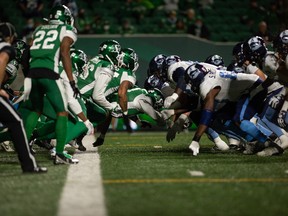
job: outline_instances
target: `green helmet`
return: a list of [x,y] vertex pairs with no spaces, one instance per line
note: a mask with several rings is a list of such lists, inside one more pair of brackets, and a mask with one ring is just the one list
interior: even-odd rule
[[99,49],[99,53],[98,53],[100,58],[108,61],[114,64],[114,65],[118,65],[118,57],[120,53],[121,49],[121,47],[119,43],[117,41],[113,40],[107,40],[100,44]]
[[74,67],[77,71],[78,75],[82,73],[86,64],[87,64],[87,55],[82,50],[76,49],[71,49],[70,51],[70,55],[72,63]]
[[69,8],[64,5],[58,5],[54,7],[53,7],[50,12],[49,17],[49,24],[65,24],[72,25],[73,27],[74,21],[74,20],[70,10],[69,9]]
[[13,42],[13,46],[15,49],[16,54],[15,58],[18,63],[20,63],[22,59],[22,57],[24,50],[29,46],[22,40],[17,40]]
[[128,68],[134,72],[138,69],[139,65],[138,60],[138,56],[136,52],[131,48],[124,48],[121,50],[121,54],[119,56],[118,61],[118,65],[119,67],[123,67]]
[[155,88],[151,90],[146,91],[148,92],[147,96],[148,96],[152,99],[153,105],[153,106],[155,109],[159,109],[163,107],[164,101],[164,97],[162,93],[159,89]]

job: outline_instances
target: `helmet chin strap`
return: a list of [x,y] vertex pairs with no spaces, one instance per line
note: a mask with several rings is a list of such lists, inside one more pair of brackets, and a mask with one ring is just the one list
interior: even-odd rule
[[114,67],[116,66],[114,63],[108,55],[105,55],[105,56]]

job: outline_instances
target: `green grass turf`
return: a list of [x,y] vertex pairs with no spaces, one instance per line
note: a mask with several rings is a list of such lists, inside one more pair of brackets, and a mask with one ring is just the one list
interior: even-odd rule
[[[165,133],[137,133],[129,135],[125,133],[115,134],[110,133],[105,141],[105,145],[100,148],[102,175],[105,189],[106,203],[109,216],[162,215],[168,216],[209,215],[252,215],[287,215],[288,208],[287,204],[288,182],[288,176],[285,172],[288,168],[287,160],[288,154],[266,158],[261,158],[254,155],[250,156],[234,152],[218,153],[211,151],[212,143],[204,136],[201,141],[202,147],[198,156],[194,158],[187,149],[191,141],[192,134],[180,133],[172,143],[165,142]],[[205,176],[191,176],[188,171],[202,171]]]
[[[165,132],[157,132],[115,133],[109,132],[104,145],[99,148],[106,203],[109,216],[153,216],[159,215],[163,216],[210,215],[246,216],[263,215],[268,216],[281,215],[287,215],[288,173],[286,175],[288,154],[266,158],[261,158],[254,155],[249,156],[234,152],[218,153],[211,151],[212,143],[204,136],[201,140],[200,154],[194,158],[187,149],[193,136],[192,132],[179,134],[173,142],[169,143],[165,142]],[[49,170],[47,174],[37,175],[22,175],[16,155],[12,153],[0,152],[0,215],[7,216],[55,216],[57,211],[58,203],[66,177],[68,166],[61,165],[55,167],[46,150],[38,148],[36,158],[40,165],[47,166]],[[202,171],[205,176],[191,176],[188,171]]]
[[18,161],[17,157],[15,153],[0,152],[0,215],[5,216],[53,216],[57,214],[58,202],[66,177],[68,166],[63,166],[61,165],[57,166],[53,165],[53,160],[51,160],[47,150],[45,150],[36,146],[35,148],[37,152],[35,156],[39,165],[48,167],[48,173],[44,174],[23,174]]

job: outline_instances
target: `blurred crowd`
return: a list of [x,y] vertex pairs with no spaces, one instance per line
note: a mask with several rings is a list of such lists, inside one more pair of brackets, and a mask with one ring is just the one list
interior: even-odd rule
[[[19,33],[22,37],[30,39],[32,33],[37,26],[42,23],[46,15],[45,11],[55,5],[60,3],[66,5],[71,11],[75,20],[75,26],[80,34],[110,34],[161,33],[175,33],[190,34],[202,38],[212,40],[216,38],[210,35],[216,34],[213,21],[211,23],[211,12],[220,11],[223,7],[226,1],[212,0],[126,0],[119,1],[89,0],[55,0],[51,1],[41,0],[19,0],[11,4],[17,4],[17,8],[22,11],[24,25]],[[264,1],[254,0],[248,0],[241,3],[241,7],[246,9],[242,14],[236,13],[230,23],[223,19],[222,25],[241,25],[252,35],[258,35],[268,42],[273,40],[272,37],[278,32],[287,28],[288,24],[287,10],[288,6],[288,0],[268,0]],[[234,7],[232,3],[238,1],[230,1],[231,8],[227,7],[226,14],[216,14],[219,19],[229,16],[239,8],[239,1]],[[220,38],[219,40],[229,41],[229,38],[224,39]],[[8,20],[1,21],[10,21],[6,14]],[[220,31],[225,31],[220,28]]]

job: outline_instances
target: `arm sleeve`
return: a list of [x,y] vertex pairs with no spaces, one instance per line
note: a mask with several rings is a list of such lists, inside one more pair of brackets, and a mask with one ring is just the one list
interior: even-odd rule
[[101,72],[97,78],[95,78],[95,83],[93,92],[92,97],[95,102],[99,105],[109,110],[112,110],[113,108],[112,104],[106,99],[105,94],[105,90],[108,84],[111,80],[112,79],[112,75],[107,73]]
[[139,102],[139,105],[141,108],[140,112],[141,111],[146,114],[150,116],[152,119],[156,121],[158,125],[165,125],[165,122],[163,118],[162,117],[161,113],[160,113],[154,109],[152,105],[151,104],[151,99],[149,98],[146,99],[141,99],[137,102]]
[[62,78],[66,93],[67,98],[68,106],[72,111],[72,112],[76,114],[76,115],[82,112],[82,110],[81,106],[76,98],[73,97],[74,93],[71,87],[67,76],[65,72],[62,72],[61,74],[61,78]]

